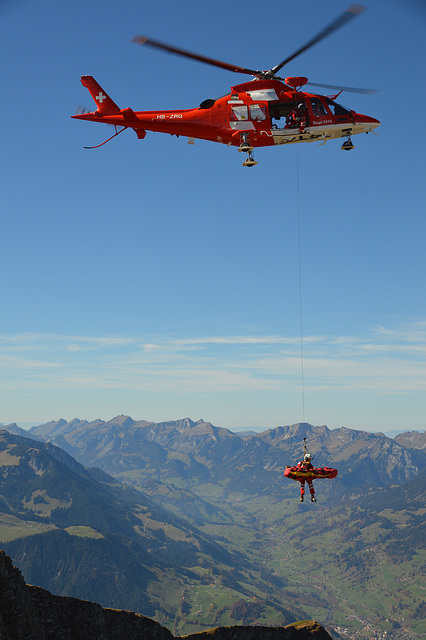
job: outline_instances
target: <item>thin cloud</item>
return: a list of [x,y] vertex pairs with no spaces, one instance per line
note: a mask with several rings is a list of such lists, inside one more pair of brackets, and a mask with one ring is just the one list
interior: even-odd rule
[[[174,342],[177,346],[186,345],[224,344],[274,344],[292,344],[300,342],[300,338],[273,336],[226,336],[228,337],[220,336],[215,336],[211,337],[203,337],[195,338],[179,339]],[[312,337],[308,337],[307,340],[312,340]]]
[[[24,334],[13,336],[0,336],[0,376],[3,388],[12,392],[57,389],[86,391],[91,389],[134,390],[169,393],[226,393],[254,390],[259,391],[296,388],[300,384],[301,368],[300,336],[244,335],[189,337],[131,336],[82,336],[39,334]],[[310,335],[303,338],[304,351],[303,364],[306,388],[312,391],[379,393],[412,393],[426,390],[426,366],[424,355],[426,348],[426,323],[414,323],[400,327],[377,327],[364,335],[338,336]],[[38,358],[24,358],[21,353],[38,351]]]

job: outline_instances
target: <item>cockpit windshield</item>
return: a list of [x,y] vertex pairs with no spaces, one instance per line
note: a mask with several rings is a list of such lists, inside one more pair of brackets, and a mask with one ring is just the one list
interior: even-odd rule
[[327,104],[334,115],[337,116],[350,115],[350,110],[335,102],[331,99],[330,98],[326,98],[326,100]]

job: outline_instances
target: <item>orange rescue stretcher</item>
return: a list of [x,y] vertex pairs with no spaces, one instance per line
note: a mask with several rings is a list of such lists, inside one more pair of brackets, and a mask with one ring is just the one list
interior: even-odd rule
[[329,467],[314,468],[308,471],[306,471],[299,467],[295,466],[286,466],[283,476],[295,480],[322,479],[326,478],[331,479],[336,477],[338,472],[337,470]]

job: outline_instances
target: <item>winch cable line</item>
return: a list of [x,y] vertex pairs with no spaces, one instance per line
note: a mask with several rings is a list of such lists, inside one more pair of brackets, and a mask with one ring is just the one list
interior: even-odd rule
[[303,454],[307,453],[306,442],[305,407],[305,392],[304,369],[303,315],[303,306],[302,283],[302,258],[301,235],[300,192],[299,163],[299,150],[296,146],[296,195],[297,223],[298,255],[298,278],[299,300],[299,315],[300,337],[300,351],[301,373],[301,394],[302,414],[303,434],[304,432],[303,443]]
[[[299,304],[300,347],[301,393],[301,403],[303,434],[303,458],[309,451],[307,444],[307,434],[305,414],[305,387],[304,364],[304,339],[303,316],[303,298],[302,275],[302,251],[301,228],[300,186],[299,157],[299,150],[296,146],[296,198],[297,220],[297,234],[298,256],[298,282]],[[315,460],[311,454],[312,461]]]

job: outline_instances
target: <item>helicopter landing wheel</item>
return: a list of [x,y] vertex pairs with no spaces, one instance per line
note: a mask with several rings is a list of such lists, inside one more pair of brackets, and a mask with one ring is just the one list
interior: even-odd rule
[[248,133],[245,131],[240,133],[240,145],[238,149],[239,152],[247,152],[250,157],[252,150],[253,152],[253,147],[249,144],[248,139]]
[[246,152],[251,153],[254,149],[254,147],[252,147],[246,142],[242,142],[239,148],[238,149],[239,152]]
[[347,151],[351,150],[355,148],[355,145],[353,144],[351,139],[349,135],[348,138],[343,144],[342,143],[341,150],[345,150]]
[[252,155],[252,150],[247,150],[247,159],[242,163],[244,167],[245,166],[251,167],[257,165],[257,163],[254,159]]

